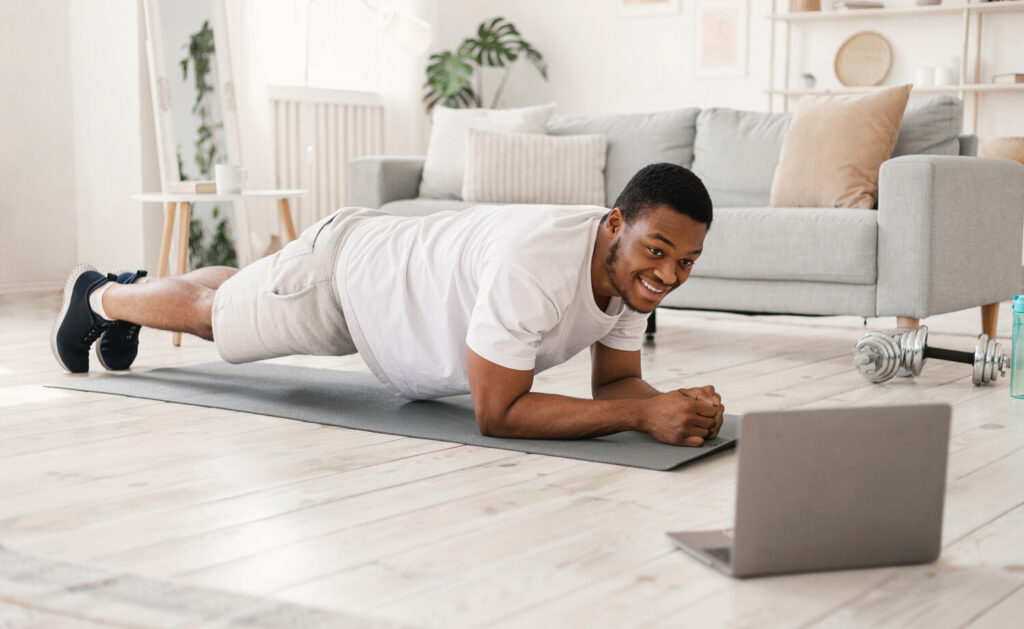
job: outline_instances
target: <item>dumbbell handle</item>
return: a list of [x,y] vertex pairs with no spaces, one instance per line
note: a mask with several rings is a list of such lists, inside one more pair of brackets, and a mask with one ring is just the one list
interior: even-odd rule
[[973,364],[975,361],[975,354],[971,352],[946,349],[934,347],[926,346],[924,350],[924,357],[968,364]]

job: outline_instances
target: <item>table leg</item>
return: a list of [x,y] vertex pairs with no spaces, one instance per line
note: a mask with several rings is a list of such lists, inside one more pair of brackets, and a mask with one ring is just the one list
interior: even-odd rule
[[[180,209],[178,229],[177,274],[180,275],[185,274],[188,270],[189,239],[191,216],[191,203],[182,201]],[[181,342],[181,332],[174,332],[172,335],[172,345],[176,346],[180,346]]]
[[157,277],[166,277],[169,266],[169,258],[171,242],[174,228],[174,221],[177,207],[177,203],[173,202],[166,203],[162,237]]
[[278,201],[281,219],[287,240],[285,244],[288,242],[294,241],[297,237],[289,206],[288,198],[283,198]]

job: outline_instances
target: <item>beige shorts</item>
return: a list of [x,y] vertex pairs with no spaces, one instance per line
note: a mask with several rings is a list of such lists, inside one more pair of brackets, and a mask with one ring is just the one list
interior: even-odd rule
[[290,355],[346,355],[356,353],[339,297],[335,273],[340,249],[351,226],[363,218],[387,213],[359,208],[345,208],[315,223],[277,253],[253,262],[222,284],[215,294],[212,317],[214,341],[219,354],[226,362],[239,363]]

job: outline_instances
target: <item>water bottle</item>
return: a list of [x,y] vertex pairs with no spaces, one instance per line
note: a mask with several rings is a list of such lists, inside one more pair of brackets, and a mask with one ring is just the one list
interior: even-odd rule
[[1014,298],[1012,309],[1013,317],[1012,350],[1010,384],[1011,396],[1015,398],[1024,398],[1024,295],[1019,295]]

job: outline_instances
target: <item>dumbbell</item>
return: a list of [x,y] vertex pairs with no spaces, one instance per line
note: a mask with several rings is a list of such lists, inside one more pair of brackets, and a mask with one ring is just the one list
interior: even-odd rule
[[972,382],[976,385],[986,384],[1004,376],[1009,364],[1008,357],[1002,352],[1001,344],[983,334],[979,335],[974,353],[927,346],[928,329],[925,325],[918,328],[897,328],[885,333],[868,333],[859,339],[854,350],[854,366],[865,378],[874,383],[885,382],[897,375],[920,375],[926,359],[931,358],[973,365]]

